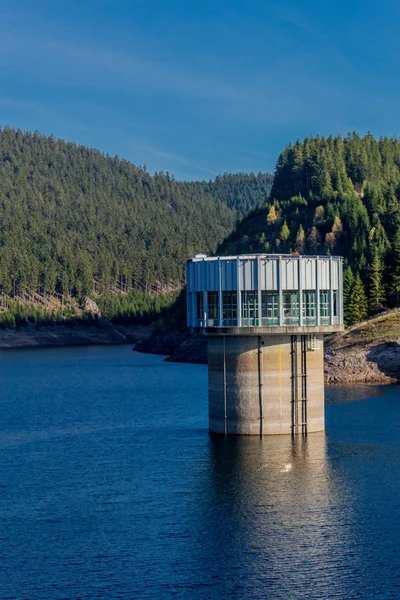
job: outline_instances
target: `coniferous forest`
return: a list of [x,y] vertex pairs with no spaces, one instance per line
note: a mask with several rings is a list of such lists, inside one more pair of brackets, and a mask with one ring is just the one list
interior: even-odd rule
[[219,250],[226,252],[293,252],[315,254],[341,255],[347,260],[344,267],[345,321],[349,325],[386,307],[398,304],[400,296],[400,142],[396,139],[383,138],[376,140],[371,134],[361,137],[355,133],[344,137],[313,137],[288,145],[278,158],[272,190],[267,204],[247,217]]
[[[179,182],[167,173],[149,174],[146,169],[100,152],[50,137],[5,128],[0,131],[0,297],[11,297],[6,314],[0,320],[4,326],[29,320],[36,322],[44,319],[45,306],[32,310],[19,304],[20,299],[51,296],[70,299],[94,296],[103,313],[111,319],[124,322],[162,311],[172,300],[151,299],[145,291],[177,292],[183,283],[185,259],[197,252],[213,253],[216,249],[222,253],[275,252],[343,255],[345,259],[344,289],[346,323],[350,324],[400,302],[400,141],[384,137],[378,140],[369,134],[361,137],[355,133],[344,137],[311,137],[287,146],[278,158],[274,176],[267,174],[224,174],[209,182]],[[73,319],[75,306],[69,299],[62,315]]]
[[111,158],[97,151],[49,137],[3,128],[0,132],[0,292],[12,293],[15,287],[80,296],[93,290],[104,296],[115,290],[145,289],[156,283],[181,282],[186,258],[198,251],[212,252],[247,211],[266,202],[272,179],[270,175],[225,175],[212,182],[178,182],[168,174],[158,173],[152,176],[147,171],[117,157]]

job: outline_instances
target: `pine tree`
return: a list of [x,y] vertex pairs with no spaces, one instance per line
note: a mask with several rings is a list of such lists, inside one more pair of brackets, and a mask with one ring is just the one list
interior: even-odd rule
[[392,252],[391,271],[391,286],[390,291],[395,297],[397,306],[399,304],[400,292],[400,227],[396,233],[393,242],[392,246],[393,254]]
[[349,324],[351,325],[356,323],[360,321],[366,317],[368,313],[368,304],[367,297],[365,293],[364,285],[358,272],[355,278],[350,300],[349,313]]
[[279,236],[282,242],[286,242],[288,239],[290,235],[290,231],[285,220],[280,231],[280,236]]
[[369,270],[368,285],[369,283],[368,292],[368,303],[370,312],[373,313],[379,312],[384,306],[385,302],[385,291],[382,280],[382,266],[377,249],[375,249],[373,255],[372,261]]
[[343,298],[344,320],[346,326],[351,325],[351,301],[352,293],[354,285],[354,276],[352,271],[349,266],[344,270],[343,281]]
[[384,258],[387,252],[390,248],[390,244],[387,235],[383,226],[377,214],[375,212],[372,216],[372,227],[370,231],[369,237],[369,241],[373,243],[378,252],[380,259],[384,264]]

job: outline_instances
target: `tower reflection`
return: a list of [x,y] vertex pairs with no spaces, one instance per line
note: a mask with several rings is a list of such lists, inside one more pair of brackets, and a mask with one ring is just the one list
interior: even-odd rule
[[202,523],[199,549],[202,562],[207,557],[220,597],[261,598],[325,598],[328,589],[339,594],[337,568],[346,553],[352,554],[347,525],[351,505],[342,503],[340,488],[331,471],[327,458],[326,435],[322,432],[307,437],[273,436],[256,439],[252,437],[210,438],[209,467],[209,481],[201,496],[206,514],[199,515],[207,524]]

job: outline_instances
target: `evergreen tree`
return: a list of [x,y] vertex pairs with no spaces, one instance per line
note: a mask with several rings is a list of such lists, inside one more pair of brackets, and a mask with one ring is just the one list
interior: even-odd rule
[[286,221],[285,220],[281,228],[279,238],[281,240],[282,244],[282,249],[285,250],[287,249],[287,242],[290,235],[290,231],[287,225]]
[[390,269],[391,273],[391,279],[390,292],[394,295],[396,300],[396,304],[399,305],[400,293],[400,227],[395,234],[392,246],[393,250],[392,254],[391,267]]
[[385,292],[382,279],[382,266],[377,249],[375,249],[373,255],[372,261],[369,270],[368,302],[370,312],[373,313],[379,312],[384,307],[385,301]]
[[348,265],[344,271],[343,278],[343,299],[344,321],[346,326],[351,325],[352,313],[351,301],[354,285],[354,276],[351,268]]
[[358,272],[354,278],[354,283],[350,299],[349,312],[349,325],[355,324],[365,318],[368,314],[368,302],[366,294],[364,285]]

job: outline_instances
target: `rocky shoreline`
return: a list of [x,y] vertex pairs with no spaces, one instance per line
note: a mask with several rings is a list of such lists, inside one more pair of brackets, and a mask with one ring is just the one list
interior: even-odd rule
[[400,347],[388,343],[369,348],[358,348],[333,350],[328,347],[325,351],[325,377],[326,383],[331,384],[343,383],[350,384],[360,383],[383,384],[396,383],[400,381]]
[[[85,345],[131,344],[136,351],[164,355],[167,361],[173,362],[207,364],[206,339],[202,336],[189,335],[186,331],[156,332],[149,326],[127,325],[114,325],[100,320],[99,324],[90,326],[80,325],[69,326],[63,325],[36,327],[32,325],[20,328],[0,329],[0,349]],[[327,384],[384,384],[400,382],[400,311],[394,309],[349,329],[342,333],[328,336],[325,341],[325,379]]]

